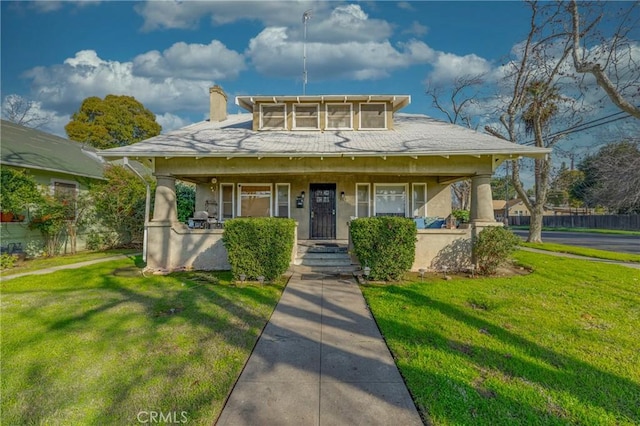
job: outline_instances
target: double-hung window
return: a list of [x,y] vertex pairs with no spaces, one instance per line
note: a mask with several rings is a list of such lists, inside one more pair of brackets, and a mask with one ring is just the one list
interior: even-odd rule
[[220,184],[220,204],[221,208],[220,213],[220,220],[222,221],[234,218],[234,184],[226,184],[222,183],[224,184]]
[[303,104],[293,105],[293,128],[299,130],[319,130],[319,120],[318,105],[314,104],[310,105]]
[[356,186],[356,217],[370,217],[370,184],[366,183],[357,183]]
[[387,129],[386,110],[386,105],[383,103],[360,103],[360,129],[366,130],[369,129]]
[[412,209],[413,217],[426,217],[427,187],[426,183],[413,183],[412,186]]
[[407,184],[374,184],[374,212],[375,216],[393,216],[406,217],[407,207]]
[[281,130],[286,128],[286,104],[260,104],[260,129],[266,129]]
[[326,123],[325,128],[329,130],[350,130],[353,128],[352,109],[352,104],[348,103],[346,104],[326,104]]
[[290,184],[286,183],[276,183],[276,189],[275,216],[277,217],[290,218]]
[[237,210],[238,212],[238,216],[251,217],[268,217],[272,216],[271,211],[272,199],[271,184],[238,184],[239,200]]
[[53,181],[53,192],[54,196],[64,207],[64,213],[65,219],[71,220],[75,219],[76,215],[77,189],[76,183],[72,183],[57,181]]

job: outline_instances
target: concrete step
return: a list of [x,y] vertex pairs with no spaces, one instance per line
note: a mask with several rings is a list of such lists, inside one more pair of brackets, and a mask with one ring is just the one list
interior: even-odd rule
[[307,266],[321,266],[334,267],[351,266],[351,262],[350,258],[330,259],[316,259],[302,258],[300,264]]
[[345,252],[343,253],[321,252],[306,252],[298,255],[298,257],[302,259],[309,259],[320,260],[324,259],[327,260],[340,259],[349,258],[349,254]]
[[298,246],[297,250],[298,254],[311,253],[347,253],[347,246],[341,247],[335,247],[313,246]]

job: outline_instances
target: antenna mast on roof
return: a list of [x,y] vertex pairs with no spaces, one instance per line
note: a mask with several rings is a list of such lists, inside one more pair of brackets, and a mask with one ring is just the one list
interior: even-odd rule
[[307,75],[306,60],[306,49],[307,27],[307,21],[311,18],[311,14],[312,8],[303,13],[302,19],[304,27],[303,50],[303,95],[307,94],[306,93]]

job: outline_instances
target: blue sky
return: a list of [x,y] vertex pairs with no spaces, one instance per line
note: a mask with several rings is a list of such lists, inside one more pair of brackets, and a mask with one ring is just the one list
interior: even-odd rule
[[[36,110],[50,118],[44,129],[64,136],[64,126],[85,97],[112,94],[133,95],[156,114],[165,131],[203,120],[208,112],[208,87],[220,84],[230,96],[229,112],[237,112],[232,99],[237,95],[264,94],[302,94],[302,68],[303,12],[313,10],[307,29],[308,94],[409,94],[413,101],[403,112],[422,113],[442,118],[442,114],[432,108],[430,99],[425,93],[426,81],[445,84],[456,76],[477,73],[495,74],[504,59],[527,34],[530,11],[525,3],[512,1],[478,2],[372,2],[272,1],[250,2],[186,2],[164,1],[154,2],[86,1],[2,2],[1,65],[2,98],[13,93],[36,102]],[[624,132],[637,131],[638,127],[618,122],[617,126]],[[580,146],[587,149],[595,143],[592,136]]]

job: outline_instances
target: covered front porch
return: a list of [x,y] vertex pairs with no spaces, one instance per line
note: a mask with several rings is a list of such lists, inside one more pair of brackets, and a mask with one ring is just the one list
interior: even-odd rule
[[[439,183],[445,178],[436,176],[419,176],[313,174],[302,176],[275,174],[267,176],[225,175],[208,176],[199,178],[180,176],[196,182],[196,210],[206,212],[217,226],[209,228],[193,228],[177,221],[177,203],[175,189],[176,175],[158,175],[153,220],[148,222],[147,263],[150,269],[174,270],[183,268],[207,270],[223,270],[229,268],[227,254],[222,241],[225,221],[235,217],[260,216],[290,217],[297,221],[296,242],[327,240],[349,241],[349,222],[358,217],[393,215],[414,218],[419,225],[413,270],[439,268],[445,265],[453,269],[455,263],[461,266],[470,262],[472,236],[486,226],[500,226],[493,217],[489,174],[476,175],[472,177],[471,223],[452,228],[442,226],[451,213],[451,195],[449,182]],[[425,218],[439,218],[438,227],[424,227]],[[296,264],[299,260],[297,247],[292,254],[291,264]]]

